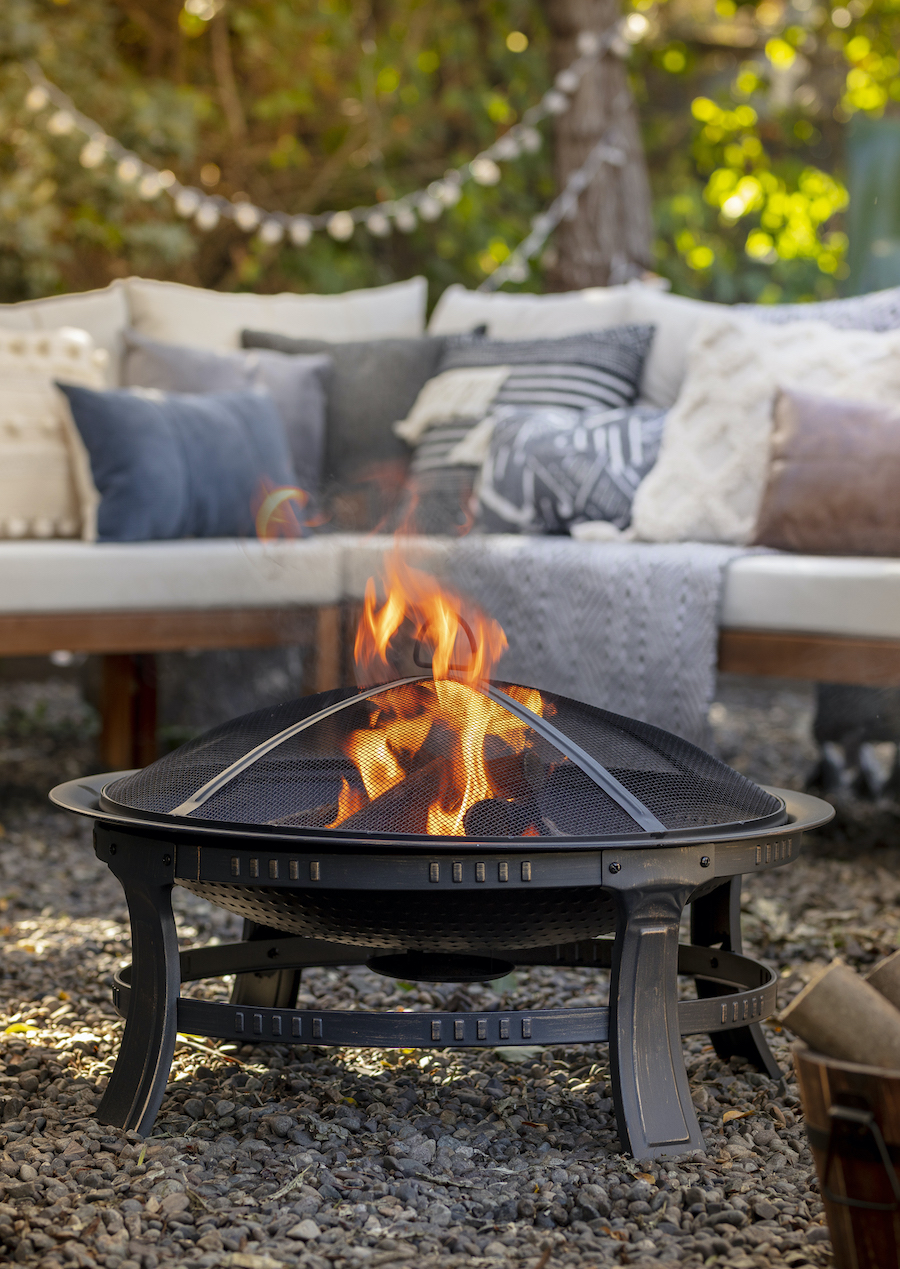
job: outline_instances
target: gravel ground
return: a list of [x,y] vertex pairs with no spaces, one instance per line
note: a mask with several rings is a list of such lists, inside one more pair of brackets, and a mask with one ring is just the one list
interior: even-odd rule
[[[128,924],[119,885],[93,857],[87,825],[26,800],[8,807],[0,853],[0,916],[6,951],[0,971],[0,1263],[133,1269],[392,1266],[416,1259],[418,1266],[486,1266],[719,1265],[737,1269],[831,1265],[832,1256],[792,1075],[776,1083],[736,1062],[721,1064],[704,1037],[685,1045],[693,1093],[709,1149],[663,1165],[622,1155],[611,1111],[606,1048],[440,1052],[305,1049],[181,1040],[160,1117],[149,1139],[98,1125],[91,1116],[108,1077],[122,1031],[108,998],[111,973],[128,957]],[[898,946],[899,850],[859,831],[850,854],[845,837],[820,839],[791,867],[748,879],[744,926],[750,952],[778,966],[782,1005],[836,951],[861,968]],[[332,1008],[491,1008],[502,997],[513,1008],[598,1004],[606,998],[606,975],[586,970],[532,969],[490,986],[412,987],[356,969],[305,972],[300,1003]],[[788,685],[748,702],[725,685],[712,717],[720,750],[757,778],[800,786],[815,756],[800,715],[811,718],[810,694]],[[237,938],[235,918],[177,889],[179,927],[184,945]],[[768,1030],[777,1058],[789,1072],[788,1036]],[[195,988],[211,998],[224,998],[228,984],[216,981]],[[896,822],[896,808],[884,805],[878,822]]]

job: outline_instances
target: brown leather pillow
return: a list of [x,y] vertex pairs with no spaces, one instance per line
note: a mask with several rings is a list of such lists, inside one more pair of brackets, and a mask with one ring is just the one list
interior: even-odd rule
[[755,544],[806,554],[900,556],[900,411],[899,407],[822,397],[802,392],[782,390],[776,397],[769,474],[754,537]]

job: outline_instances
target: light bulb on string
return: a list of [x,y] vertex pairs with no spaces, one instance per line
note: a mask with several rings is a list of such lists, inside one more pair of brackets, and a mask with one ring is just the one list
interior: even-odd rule
[[337,241],[342,242],[348,241],[353,235],[355,228],[355,222],[350,212],[346,211],[337,211],[328,219],[327,230],[330,236]]
[[133,183],[141,175],[142,169],[142,165],[139,160],[131,156],[127,156],[120,160],[117,166],[116,173],[119,180],[126,184]]
[[175,184],[177,179],[175,175],[171,170],[165,169],[156,174],[159,185],[163,189],[169,189]]
[[417,208],[419,216],[426,222],[433,222],[437,220],[444,210],[441,202],[427,194],[425,197],[419,199]]
[[46,128],[52,134],[58,136],[65,136],[72,132],[75,126],[75,121],[71,113],[66,110],[57,110],[47,121]]
[[374,211],[365,219],[365,225],[370,234],[379,238],[385,238],[389,236],[391,232],[391,226],[390,219],[383,213],[379,211]]
[[564,113],[568,108],[570,103],[565,94],[554,89],[545,93],[542,99],[542,104],[544,108],[549,114],[556,115]]
[[289,228],[289,235],[292,243],[298,247],[304,247],[310,242],[312,235],[312,228],[308,220],[302,217],[297,217],[291,220]]
[[601,34],[591,31],[581,31],[577,38],[577,48],[579,53],[583,56],[595,56],[600,52],[602,41]]
[[175,207],[178,214],[183,217],[188,218],[194,216],[201,204],[202,198],[198,191],[190,188],[184,188],[179,190],[175,198]]
[[280,221],[274,218],[269,218],[263,221],[259,231],[259,238],[265,245],[272,246],[279,244],[282,240],[284,236],[284,227]]
[[492,152],[498,159],[509,160],[517,158],[520,153],[520,146],[515,136],[511,134],[507,134],[496,142],[492,148]]
[[162,190],[158,174],[154,172],[145,174],[141,179],[138,186],[138,193],[141,198],[148,201],[158,197]]
[[501,179],[501,171],[495,160],[481,155],[472,160],[469,166],[473,178],[480,186],[495,186]]
[[200,206],[195,217],[195,222],[200,229],[205,231],[209,231],[215,228],[219,222],[220,218],[220,213],[218,207],[211,201],[206,201]]
[[394,221],[397,229],[404,233],[408,234],[414,232],[417,227],[418,222],[415,214],[411,207],[405,204],[399,204],[394,213]]
[[82,147],[79,157],[80,164],[87,169],[97,168],[107,156],[106,137],[93,137]]
[[462,196],[457,172],[453,174],[454,180],[448,178],[443,181],[433,182],[428,188],[428,192],[446,207],[451,207],[457,204]]
[[235,205],[233,215],[237,225],[246,232],[252,232],[259,225],[261,218],[261,213],[251,202],[240,202]]
[[36,85],[30,89],[25,98],[25,104],[28,109],[35,113],[39,112],[49,104],[50,98],[48,93],[44,87],[40,85]]
[[580,82],[580,77],[576,71],[570,68],[568,68],[559,72],[555,78],[554,84],[556,89],[565,94],[573,94],[577,89]]
[[524,152],[533,154],[538,152],[541,148],[542,144],[542,138],[540,133],[536,128],[530,127],[523,127],[518,134],[519,141]]

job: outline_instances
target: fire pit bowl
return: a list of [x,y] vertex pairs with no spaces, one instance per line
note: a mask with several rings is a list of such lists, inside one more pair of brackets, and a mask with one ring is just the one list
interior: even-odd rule
[[[127,1019],[122,1048],[98,1114],[102,1121],[148,1132],[163,1096],[177,1031],[241,1041],[432,1047],[610,1042],[615,1105],[622,1144],[639,1157],[669,1156],[703,1147],[680,1050],[682,1034],[708,1031],[720,1056],[737,1054],[777,1074],[758,1022],[775,1008],[775,974],[740,954],[740,875],[796,859],[802,832],[828,821],[833,810],[818,799],[755,785],[700,749],[662,730],[548,692],[502,683],[471,683],[422,675],[364,689],[343,689],[287,703],[222,725],[144,769],[67,783],[50,794],[56,804],[95,819],[95,850],[123,884],[131,913],[134,962],[117,976],[113,1001]],[[379,973],[422,981],[480,981],[503,977],[514,965],[571,964],[613,969],[609,1007],[487,1013],[369,1013],[295,1009],[302,967],[365,962]],[[170,897],[175,883],[245,918],[244,943],[178,953]],[[180,997],[181,981],[236,973],[231,1004]],[[678,1001],[677,974],[695,978],[698,999]],[[693,944],[678,946],[679,921],[690,903]]]

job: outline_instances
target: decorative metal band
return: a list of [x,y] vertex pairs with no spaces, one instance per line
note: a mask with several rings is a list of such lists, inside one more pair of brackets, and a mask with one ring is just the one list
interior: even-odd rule
[[[405,1047],[478,1047],[606,1042],[609,1038],[610,1012],[609,1006],[552,1010],[476,1012],[380,1012],[278,1009],[217,1003],[180,996],[177,1003],[177,1027],[180,1032],[220,1039],[264,1042],[282,1039],[342,1046]],[[730,1030],[763,1020],[776,1009],[777,976],[771,969],[748,957],[693,945],[679,946],[679,971],[740,988],[725,995],[678,1002],[678,1027],[682,1035]],[[195,949],[181,954],[184,979],[207,977],[232,972],[272,971],[273,961],[267,956],[267,942]],[[113,1005],[121,1016],[127,1015],[130,993],[131,965],[117,973],[113,990]],[[559,963],[543,948],[521,954],[503,953],[520,964]],[[591,959],[599,967],[610,962],[613,940],[594,940],[598,950]],[[335,964],[362,960],[368,952],[350,948],[335,952]],[[277,961],[277,968],[294,968],[289,953]],[[563,952],[589,948],[586,943],[559,949]],[[280,941],[284,951],[298,939]],[[572,962],[585,963],[586,956]]]
[[545,719],[535,713],[495,686],[490,685],[485,688],[487,696],[508,709],[562,752],[605,792],[641,827],[650,833],[666,832],[666,826],[600,763],[568,737]]

